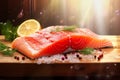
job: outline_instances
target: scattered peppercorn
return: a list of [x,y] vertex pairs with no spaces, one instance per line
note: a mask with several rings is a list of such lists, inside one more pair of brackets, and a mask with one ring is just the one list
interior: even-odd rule
[[25,60],[25,57],[23,56],[24,57],[14,56],[14,60],[15,59],[19,61],[21,58],[21,60]]
[[15,58],[19,61],[19,57]]
[[17,59],[17,56],[14,56],[14,59]]
[[79,54],[77,54],[76,57],[81,60],[83,58],[79,56]]
[[103,54],[102,54],[98,56],[98,62],[103,56]]
[[63,57],[60,59],[64,60],[66,58]]
[[76,57],[79,58],[80,57],[77,53]]
[[25,60],[25,57],[23,55],[22,60]]
[[96,59],[97,56],[95,54],[94,58]]
[[65,59],[68,59],[67,54],[64,54]]

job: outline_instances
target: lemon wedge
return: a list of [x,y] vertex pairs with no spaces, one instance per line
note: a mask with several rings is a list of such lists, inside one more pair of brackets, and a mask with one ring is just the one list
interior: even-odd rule
[[40,24],[37,20],[33,19],[29,19],[20,24],[17,30],[17,32],[18,36],[23,37],[23,36],[27,36],[36,32],[37,30],[38,32],[41,28],[41,25]]

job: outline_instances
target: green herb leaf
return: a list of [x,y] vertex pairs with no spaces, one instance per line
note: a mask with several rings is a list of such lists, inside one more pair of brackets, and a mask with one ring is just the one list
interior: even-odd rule
[[73,31],[78,27],[76,26],[64,26],[63,28],[58,26],[56,27],[55,28],[51,30],[51,32],[55,32],[66,31]]
[[86,48],[82,50],[78,50],[78,52],[79,52],[86,55],[90,54],[95,50],[92,48]]
[[13,49],[7,46],[0,42],[0,53],[4,54],[2,55],[12,56],[13,54],[16,50]]
[[63,31],[73,31],[78,27],[74,26],[65,26],[63,29]]
[[11,22],[9,21],[5,22],[7,23],[2,23],[1,21],[0,26],[1,27],[0,30],[1,34],[5,36],[5,40],[9,41],[13,41],[16,37],[18,37],[17,33],[17,29],[18,27],[17,26],[13,26]]

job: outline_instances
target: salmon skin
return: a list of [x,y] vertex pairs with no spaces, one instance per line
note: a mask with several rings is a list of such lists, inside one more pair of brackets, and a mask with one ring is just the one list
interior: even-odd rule
[[108,40],[100,38],[99,35],[96,34],[89,30],[90,29],[77,28],[73,31],[67,31],[59,30],[61,31],[56,31],[57,28],[61,28],[60,29],[64,27],[65,26],[51,26],[47,28],[45,28],[31,35],[24,37],[19,37],[15,39],[12,43],[12,48],[16,49],[20,52],[27,56],[28,57],[32,59],[38,58],[44,56],[48,56],[56,54],[63,53],[68,49],[71,48],[73,50],[78,50],[86,48],[94,48],[111,47],[113,43]]

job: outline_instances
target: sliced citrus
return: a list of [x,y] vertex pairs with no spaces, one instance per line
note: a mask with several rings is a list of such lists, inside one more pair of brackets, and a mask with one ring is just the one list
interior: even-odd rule
[[17,30],[18,37],[19,36],[23,37],[21,36],[27,36],[34,33],[39,30],[41,29],[41,25],[40,24],[37,20],[33,19],[30,19],[25,21],[21,24],[20,25]]

